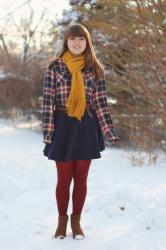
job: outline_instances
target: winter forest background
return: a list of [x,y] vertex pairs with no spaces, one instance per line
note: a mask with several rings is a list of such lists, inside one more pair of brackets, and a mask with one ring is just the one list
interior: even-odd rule
[[[145,151],[152,152],[157,148],[165,151],[166,147],[166,46],[166,1],[152,0],[145,1],[139,0],[129,1],[125,0],[103,1],[81,1],[73,0],[65,3],[67,8],[60,17],[54,16],[50,16],[46,5],[41,8],[37,18],[30,0],[20,5],[16,9],[12,8],[1,20],[0,27],[0,84],[1,88],[0,99],[0,115],[6,117],[10,117],[14,119],[23,117],[31,120],[35,117],[41,121],[41,113],[43,80],[43,76],[45,69],[50,61],[57,55],[60,50],[62,37],[65,26],[72,20],[79,21],[86,25],[91,33],[96,53],[105,67],[107,83],[107,94],[111,112],[114,120],[116,129],[121,141],[120,146],[147,150]],[[23,10],[17,19],[16,13],[25,7],[29,9],[25,16]],[[55,0],[55,9],[58,4]]]
[[[92,247],[97,250],[166,250],[165,232],[166,228],[166,154],[166,8],[166,0],[40,0],[0,1],[0,179],[0,243],[4,250],[18,249],[27,250],[79,249],[90,250]],[[67,24],[73,21],[78,21],[84,24],[90,31],[97,56],[105,67],[107,96],[110,109],[115,125],[116,133],[120,139],[120,143],[113,146],[106,141],[107,148],[102,154],[102,159],[93,162],[88,182],[88,194],[84,209],[83,226],[87,235],[85,242],[73,242],[71,236],[62,242],[58,242],[50,239],[55,229],[57,221],[57,211],[54,196],[54,191],[56,180],[54,163],[47,160],[42,154],[43,147],[42,140],[42,97],[44,73],[50,61],[55,58],[61,48],[63,33]],[[6,9],[1,8],[2,2],[6,3]]]

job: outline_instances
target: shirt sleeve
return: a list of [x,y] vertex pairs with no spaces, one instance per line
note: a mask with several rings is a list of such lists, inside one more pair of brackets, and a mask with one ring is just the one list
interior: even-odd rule
[[102,78],[97,80],[96,83],[93,93],[92,98],[93,106],[94,106],[98,121],[101,128],[102,132],[108,140],[108,141],[112,141],[112,140],[116,135],[115,136],[115,131],[112,119],[108,105],[107,100],[106,94],[105,77]]
[[55,94],[55,76],[53,68],[53,66],[49,66],[46,71],[44,76],[43,97],[43,134],[44,138],[43,142],[46,143],[50,143],[52,142],[52,138],[54,131],[54,112]]

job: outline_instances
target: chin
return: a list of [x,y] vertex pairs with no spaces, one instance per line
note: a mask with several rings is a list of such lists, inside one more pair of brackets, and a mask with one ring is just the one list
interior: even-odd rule
[[77,55],[83,53],[81,52],[74,52],[72,53]]
[[78,52],[80,53],[71,53],[76,56],[83,54],[82,53],[82,52]]

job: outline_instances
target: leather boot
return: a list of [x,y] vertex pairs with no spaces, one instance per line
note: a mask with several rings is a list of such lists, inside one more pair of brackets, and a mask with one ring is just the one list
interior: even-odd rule
[[81,216],[80,214],[78,215],[71,214],[71,218],[70,216],[71,222],[71,227],[73,235],[73,239],[82,239],[84,238],[84,234],[80,225],[80,220]]
[[55,238],[59,238],[62,239],[66,237],[67,224],[68,220],[68,215],[66,215],[60,216],[59,214],[58,219],[58,224],[55,234]]

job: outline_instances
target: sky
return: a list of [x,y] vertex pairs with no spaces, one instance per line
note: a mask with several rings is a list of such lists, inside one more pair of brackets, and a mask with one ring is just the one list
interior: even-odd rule
[[29,2],[34,9],[36,14],[37,15],[38,15],[43,7],[47,7],[48,11],[51,16],[55,16],[55,14],[60,14],[64,8],[69,8],[69,1],[67,0],[28,0],[30,1],[24,0],[1,0],[0,3],[0,21],[3,21],[4,18],[7,17],[8,14],[13,11],[15,17],[17,17],[22,14],[24,13],[25,14],[28,6],[27,2]]
[[[22,48],[23,41],[21,37],[20,36],[20,30],[23,29],[23,25],[21,28],[21,23],[24,18],[28,20],[30,20],[29,15],[30,17],[30,12],[29,5],[31,6],[34,11],[34,15],[32,25],[31,24],[32,30],[39,23],[40,23],[36,33],[45,33],[49,30],[49,26],[48,24],[52,22],[57,20],[57,18],[61,18],[61,16],[63,9],[70,9],[69,0],[14,0],[0,0],[0,32],[5,38],[6,41],[9,41],[15,43],[13,44],[18,44],[18,49],[16,45],[15,48],[14,46],[16,52],[21,46]],[[42,13],[43,9],[46,10],[43,22],[39,22]],[[40,47],[39,43],[39,39],[37,39],[37,47],[38,45]],[[44,38],[46,40],[47,38],[48,37]]]

